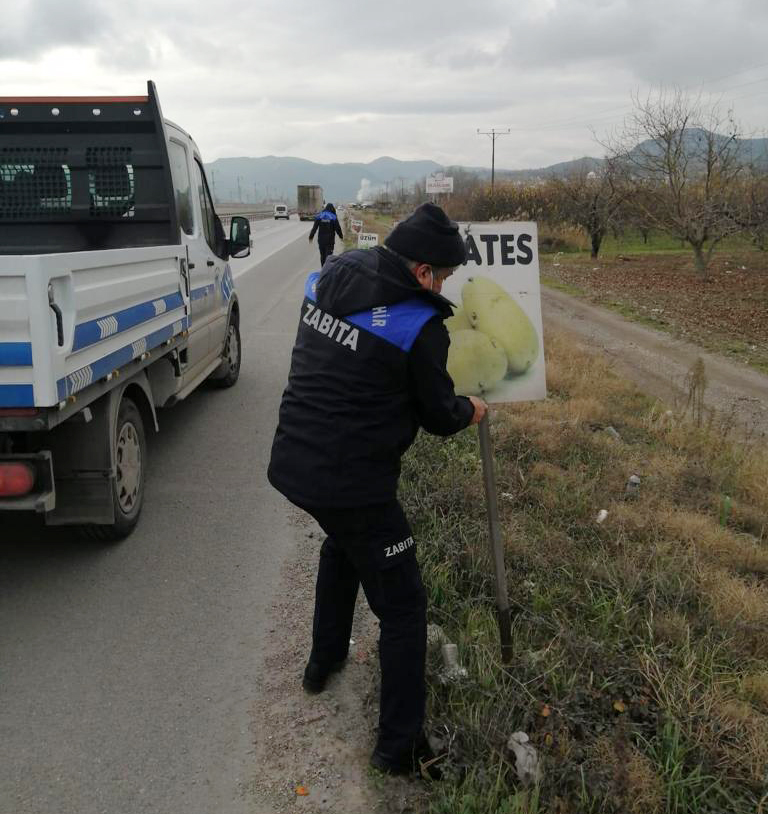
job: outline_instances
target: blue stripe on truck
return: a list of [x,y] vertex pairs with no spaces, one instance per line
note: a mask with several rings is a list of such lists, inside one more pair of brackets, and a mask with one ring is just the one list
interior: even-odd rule
[[141,357],[142,354],[153,349],[187,329],[189,320],[185,316],[170,325],[156,331],[130,345],[125,346],[105,356],[57,381],[57,394],[60,401],[84,389],[92,383],[104,378],[110,373]]
[[30,342],[0,342],[0,367],[5,366],[32,366],[32,347]]
[[21,407],[34,407],[34,393],[32,384],[0,384],[0,407],[4,408]]
[[75,327],[73,346],[72,350],[76,351],[94,344],[167,312],[183,306],[183,299],[180,292],[176,292],[87,322],[79,324]]

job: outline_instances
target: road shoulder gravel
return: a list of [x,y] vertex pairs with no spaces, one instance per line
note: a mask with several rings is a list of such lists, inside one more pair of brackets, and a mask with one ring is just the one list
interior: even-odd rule
[[296,533],[295,554],[284,564],[270,613],[269,634],[258,696],[250,711],[255,771],[250,790],[254,797],[271,802],[270,814],[333,812],[337,814],[382,814],[412,810],[413,801],[425,792],[418,782],[380,776],[368,769],[368,760],[375,742],[378,713],[379,674],[378,661],[378,623],[368,607],[361,589],[356,612],[349,658],[345,669],[331,677],[325,691],[317,696],[304,693],[300,682],[310,647],[315,580],[322,533],[309,517],[285,504]]

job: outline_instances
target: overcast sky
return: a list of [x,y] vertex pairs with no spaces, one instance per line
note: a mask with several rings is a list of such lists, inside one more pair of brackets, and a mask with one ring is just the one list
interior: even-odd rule
[[490,140],[475,131],[511,128],[512,133],[497,140],[497,168],[532,168],[601,152],[590,130],[601,135],[622,122],[634,93],[675,84],[733,109],[746,134],[768,135],[768,2],[764,0],[473,0],[389,0],[383,3],[341,0],[225,0],[204,4],[178,0],[17,0],[9,2],[0,32],[0,94],[144,94],[147,78],[156,81],[164,113],[194,135],[207,161],[226,156],[294,155],[320,162],[367,161],[383,155],[474,166],[490,166]]

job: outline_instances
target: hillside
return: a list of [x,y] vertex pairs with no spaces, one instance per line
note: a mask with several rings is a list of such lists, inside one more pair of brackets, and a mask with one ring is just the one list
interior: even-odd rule
[[[367,188],[372,196],[389,183],[391,191],[402,183],[407,188],[414,182],[442,168],[434,161],[403,161],[389,157],[381,157],[369,163],[343,163],[321,164],[294,157],[267,156],[258,158],[244,157],[218,159],[206,167],[218,200],[251,202],[255,200],[284,199],[290,202],[295,201],[297,184],[318,184],[322,186],[327,200],[337,202],[355,201],[362,187],[364,196]],[[241,181],[238,193],[238,177]]]
[[[267,200],[295,201],[297,184],[318,184],[323,187],[326,200],[336,202],[371,200],[384,191],[392,195],[399,190],[407,190],[414,182],[421,181],[430,174],[445,167],[431,160],[402,160],[384,156],[367,163],[342,163],[322,164],[295,157],[264,156],[222,158],[206,166],[217,200],[248,203]],[[531,181],[555,176],[562,177],[574,172],[596,170],[602,165],[603,159],[586,156],[540,168],[511,170],[497,167],[496,178],[500,180]],[[745,163],[754,162],[768,168],[768,138],[739,139],[739,151]],[[490,178],[490,169],[482,167],[446,167],[445,170],[474,174],[484,179]],[[691,151],[695,153],[702,131],[692,129],[688,135]],[[636,149],[653,152],[653,142],[644,142]]]

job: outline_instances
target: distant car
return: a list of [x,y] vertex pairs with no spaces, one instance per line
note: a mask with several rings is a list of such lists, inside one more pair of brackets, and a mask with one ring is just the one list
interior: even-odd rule
[[290,216],[287,205],[279,204],[274,205],[274,219],[282,219],[280,218],[289,219]]

